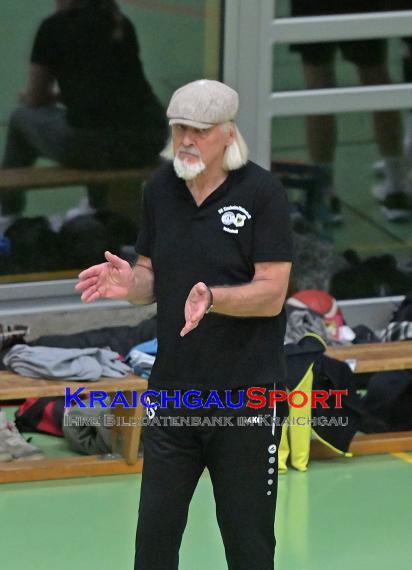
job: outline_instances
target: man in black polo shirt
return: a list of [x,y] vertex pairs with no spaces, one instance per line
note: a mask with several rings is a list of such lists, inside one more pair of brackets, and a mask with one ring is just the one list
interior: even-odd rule
[[[216,399],[210,406],[196,409],[170,401],[162,409],[160,395],[150,400],[160,405],[151,411],[151,417],[175,419],[182,416],[200,419],[200,425],[152,424],[144,432],[144,465],[137,536],[135,570],[174,570],[178,568],[179,548],[186,523],[189,504],[199,478],[205,467],[209,470],[214,491],[218,521],[225,547],[228,566],[231,570],[272,570],[274,566],[274,522],[277,488],[277,450],[281,431],[274,424],[258,425],[256,416],[283,416],[288,412],[281,406],[270,410],[268,403],[258,410],[246,406],[245,390],[252,386],[281,389],[284,376],[283,341],[285,326],[284,304],[291,264],[291,241],[285,192],[272,174],[247,160],[247,147],[234,121],[238,108],[238,94],[218,81],[200,80],[186,85],[174,93],[167,112],[172,130],[172,162],[166,164],[155,173],[145,189],[143,222],[137,243],[138,261],[134,268],[110,252],[105,253],[107,262],[82,272],[77,287],[86,303],[103,297],[125,299],[133,303],[158,303],[158,353],[150,380],[150,389],[173,396],[174,390],[193,391],[205,400],[211,391],[224,402],[230,389],[232,408],[222,407]],[[204,421],[224,417],[229,425],[209,425]],[[253,425],[239,426],[235,420],[246,415]]]

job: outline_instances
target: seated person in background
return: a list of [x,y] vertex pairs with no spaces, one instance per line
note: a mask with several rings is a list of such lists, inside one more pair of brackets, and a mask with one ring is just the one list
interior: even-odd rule
[[[339,46],[344,58],[355,65],[362,85],[375,85],[390,84],[391,80],[387,66],[387,47],[386,40],[381,39],[301,44],[292,45],[291,50],[301,53],[307,87],[313,89],[332,88],[336,86],[335,53]],[[373,193],[381,205],[382,212],[388,221],[396,222],[409,220],[412,199],[406,182],[407,166],[402,155],[402,135],[403,131],[401,117],[399,111],[378,111],[373,113],[375,135],[379,151],[383,159],[383,167],[385,184],[375,188]],[[307,116],[307,138],[311,160],[323,169],[323,191],[330,204],[331,222],[337,223],[342,221],[340,206],[334,182],[334,164],[337,140],[336,117],[330,114]],[[292,0],[292,15],[301,17],[306,16],[320,16],[379,11],[395,8],[388,0]]]
[[[166,142],[168,131],[163,110],[146,78],[139,56],[139,48],[133,24],[120,12],[115,0],[56,0],[56,12],[42,22],[37,32],[32,50],[27,89],[21,97],[21,105],[11,115],[2,167],[7,168],[32,166],[38,157],[48,158],[68,167],[105,169],[110,168],[132,168],[154,163]],[[12,219],[24,211],[25,201],[24,192],[9,191],[1,195],[1,214]],[[101,188],[89,189],[89,202],[92,209],[105,207],[105,193]]]

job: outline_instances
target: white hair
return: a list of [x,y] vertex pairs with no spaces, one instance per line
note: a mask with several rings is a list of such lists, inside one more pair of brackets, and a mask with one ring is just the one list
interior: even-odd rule
[[[228,122],[220,125],[222,129],[226,132],[232,127],[235,132],[235,138],[232,144],[228,146],[224,154],[223,169],[227,171],[237,170],[246,164],[248,160],[249,151],[247,145],[236,124],[232,122]],[[165,148],[161,153],[162,158],[173,161],[175,156],[172,139],[170,138]]]
[[170,137],[164,149],[161,151],[160,156],[164,159],[169,161],[173,161],[175,155],[173,147],[173,142],[171,138]]
[[231,171],[239,169],[247,163],[249,151],[247,145],[236,124],[228,122],[222,125],[224,129],[234,128],[235,136],[233,143],[227,147],[224,155],[223,168],[226,171]]

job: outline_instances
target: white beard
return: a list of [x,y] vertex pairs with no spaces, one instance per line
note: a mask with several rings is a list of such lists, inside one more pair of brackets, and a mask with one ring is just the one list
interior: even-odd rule
[[181,159],[177,156],[175,156],[173,164],[177,176],[187,181],[192,180],[195,178],[206,169],[206,166],[200,158],[194,163],[189,163]]

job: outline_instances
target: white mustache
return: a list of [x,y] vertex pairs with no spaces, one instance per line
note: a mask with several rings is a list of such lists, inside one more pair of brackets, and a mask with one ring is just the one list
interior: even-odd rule
[[196,157],[200,157],[200,154],[198,150],[190,146],[188,147],[181,145],[178,149],[177,153],[178,152],[184,152],[188,154],[192,155]]

